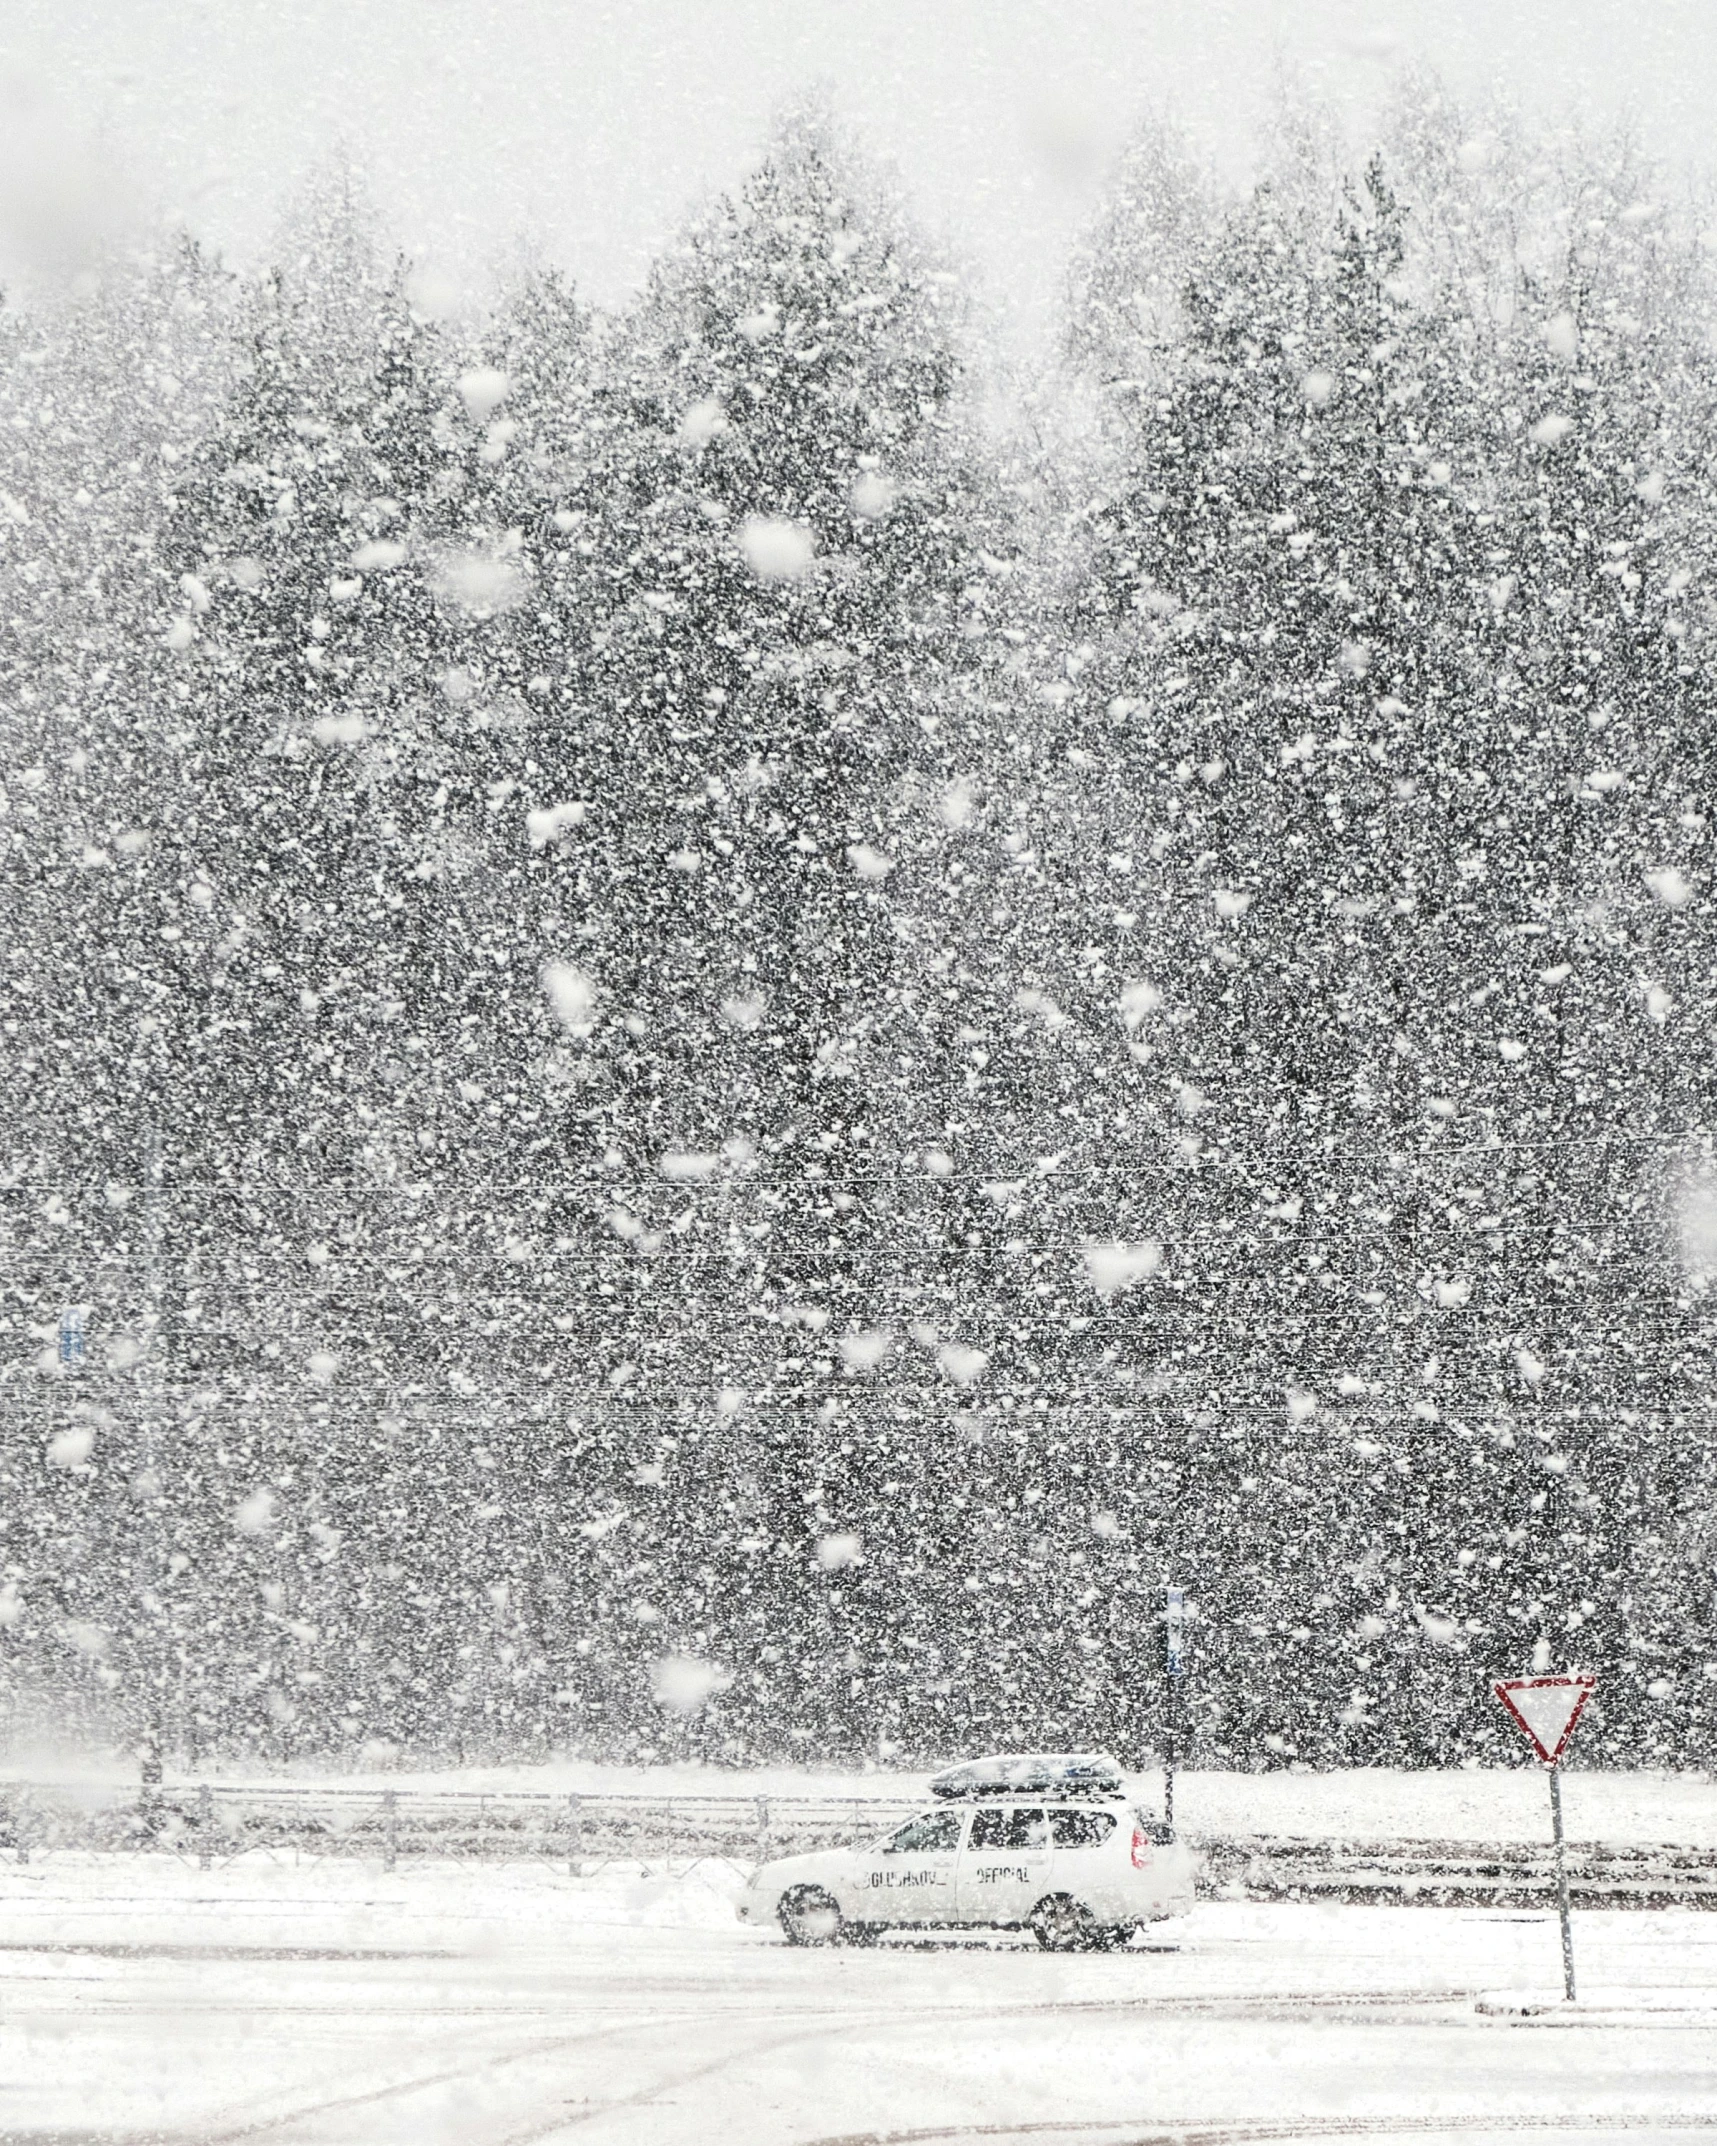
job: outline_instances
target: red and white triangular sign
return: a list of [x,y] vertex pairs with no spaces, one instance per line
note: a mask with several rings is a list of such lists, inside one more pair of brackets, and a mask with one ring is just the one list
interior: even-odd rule
[[1500,1680],[1494,1686],[1495,1693],[1529,1738],[1542,1762],[1553,1764],[1559,1760],[1595,1687],[1596,1678],[1586,1675]]

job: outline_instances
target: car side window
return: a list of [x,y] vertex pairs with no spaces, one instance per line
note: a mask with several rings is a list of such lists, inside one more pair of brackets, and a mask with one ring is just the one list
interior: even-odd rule
[[1050,1839],[1047,1815],[1043,1809],[1016,1809],[1012,1814],[1006,1845],[1010,1848],[1030,1849],[1047,1848]]
[[971,1850],[1000,1848],[1004,1843],[1009,1812],[1002,1808],[982,1808],[975,1813],[968,1845]]
[[1053,1841],[1056,1849],[1080,1849],[1100,1846],[1115,1830],[1116,1821],[1112,1813],[1096,1810],[1064,1807],[1051,1810],[1050,1817]]
[[963,1814],[957,1810],[939,1810],[924,1814],[907,1823],[882,1844],[882,1852],[894,1854],[951,1851],[958,1846]]
[[1024,1849],[1038,1848],[1048,1845],[1049,1838],[1045,1813],[1042,1809],[1004,1807],[980,1809],[975,1815],[969,1845],[973,1850]]

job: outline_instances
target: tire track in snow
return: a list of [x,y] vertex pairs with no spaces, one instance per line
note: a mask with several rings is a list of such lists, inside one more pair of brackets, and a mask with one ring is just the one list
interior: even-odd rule
[[1655,2131],[1672,2135],[1717,2132],[1717,2115],[1608,2113],[1593,2115],[1559,2115],[1519,2112],[1507,2115],[1414,2116],[1241,2121],[1225,2125],[1156,2123],[1140,2130],[1137,2119],[1042,2120],[846,2133],[806,2141],[804,2146],[943,2146],[943,2142],[1010,2140],[1026,2146],[1039,2139],[1106,2137],[1115,2146],[1268,2146],[1278,2141],[1517,2133],[1594,2134]]
[[[51,2133],[16,2140],[8,2133],[5,2146],[53,2146],[64,2137],[69,2146],[231,2146],[361,2108],[482,2079],[507,2066],[642,2035],[658,2038],[689,2027],[711,2027],[708,2009],[618,2022],[604,2027],[551,2037],[481,2056],[473,2052],[459,2064],[407,2080],[319,2099],[281,2112],[219,2115],[168,2132],[160,2128]],[[724,2051],[692,2068],[608,2101],[573,2107],[557,2101],[552,2121],[542,2109],[525,2120],[528,2128],[509,2130],[483,2146],[529,2146],[529,2142],[637,2105],[737,2062],[828,2033],[883,2025],[896,2016],[890,2009],[861,2014],[832,2006],[829,2011],[765,2042]],[[975,2007],[948,2007],[946,2017],[974,2017]]]
[[[1623,2132],[1656,2129],[1677,2133],[1717,2131],[1717,2116],[1666,2117],[1620,2115],[1592,2117],[1512,2116],[1401,2117],[1138,2126],[1138,2119],[1050,2120],[837,2134],[806,2142],[806,2146],[941,2146],[939,2142],[1101,2138],[1115,2146],[1270,2146],[1270,2142],[1341,2137],[1451,2136],[1503,2132]],[[162,2129],[40,2134],[19,2146],[235,2146],[333,2117],[444,2088],[474,2085],[511,2066],[644,2036],[657,2040],[688,2029],[745,2028],[745,2013],[712,2016],[702,2007],[694,2011],[619,2021],[479,2055],[414,2078],[321,2098],[284,2111],[233,2113],[164,2133]],[[915,2011],[914,2024],[950,2026],[1099,2013],[1262,2020],[1303,2018],[1308,2009],[1370,2011],[1470,2003],[1473,1992],[1443,1987],[1394,1991],[1268,1991],[1165,1996],[1060,1997],[1001,2004],[955,2003]],[[622,2094],[577,2105],[560,2098],[514,2115],[509,2126],[484,2136],[480,2146],[530,2146],[649,2103],[734,2067],[806,2042],[899,2024],[892,2005],[858,2009],[833,2003],[788,2027],[725,2049]]]
[[[744,2048],[731,2048],[689,2069],[607,2101],[576,2106],[562,2104],[552,2118],[544,2111],[521,2128],[484,2141],[484,2146],[531,2146],[604,2118],[647,2106],[651,2101],[738,2064],[827,2036],[898,2024],[899,2013],[894,2008],[867,2013],[832,2008],[828,2013]],[[914,2025],[994,2022],[1033,2017],[1118,2011],[1141,2011],[1161,2015],[1187,2012],[1221,2016],[1224,2000],[1136,1999],[1118,1998],[1050,1999],[999,2006],[961,2005],[921,2008],[913,2014]],[[1471,1993],[1441,1990],[1392,1993],[1321,1993],[1296,1999],[1292,1993],[1272,1992],[1258,2004],[1305,2003],[1327,1998],[1337,2003],[1374,2007],[1461,1999]],[[1217,2146],[1215,2141],[1164,2141],[1162,2146]],[[1238,2016],[1257,2017],[1257,2010],[1242,1997]],[[960,2137],[961,2132],[932,2133],[925,2137]],[[850,2146],[843,2142],[820,2142],[820,2146]],[[1008,2127],[1000,2127],[995,2136],[1009,2137]]]
[[506,2065],[644,2032],[660,2033],[688,2023],[695,2015],[644,2021],[631,2020],[596,2029],[541,2040],[475,2060],[469,2056],[456,2066],[396,2083],[328,2097],[274,2114],[229,2112],[176,2128],[89,2130],[73,2133],[5,2134],[5,2146],[55,2146],[63,2139],[71,2146],[232,2146],[323,2117],[471,2080]]

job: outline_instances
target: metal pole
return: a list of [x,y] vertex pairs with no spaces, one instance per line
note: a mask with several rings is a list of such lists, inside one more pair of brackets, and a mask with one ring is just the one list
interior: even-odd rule
[[1166,1684],[1166,1762],[1164,1772],[1165,1825],[1171,1840],[1175,1834],[1175,1776],[1180,1753],[1181,1714],[1184,1701],[1185,1651],[1185,1597],[1183,1589],[1172,1585],[1165,1587],[1164,1634]]
[[388,1872],[395,1871],[397,1858],[397,1796],[395,1791],[384,1791],[383,1800],[385,1838],[384,1851],[384,1869]]
[[1164,1804],[1166,1828],[1171,1838],[1174,1832],[1175,1810],[1175,1781],[1177,1750],[1177,1736],[1175,1718],[1175,1685],[1172,1681],[1169,1688],[1166,1761],[1164,1773]]
[[1549,1769],[1549,1778],[1553,1828],[1565,1998],[1570,2003],[1575,2002],[1575,1975],[1573,1957],[1570,1901],[1566,1864],[1559,1764],[1553,1763]]
[[144,1165],[142,1357],[138,1377],[139,1482],[142,1488],[136,1580],[143,1708],[139,1739],[141,1784],[140,1816],[145,1838],[153,1839],[161,1826],[160,1797],[166,1739],[165,1700],[167,1634],[164,1614],[157,1593],[164,1565],[159,1468],[159,1419],[165,1403],[164,1325],[162,1299],[162,1213],[163,1151],[159,1128],[151,1121],[145,1134]]
[[580,1795],[574,1794],[568,1798],[568,1821],[570,1838],[568,1856],[569,1875],[576,1879],[581,1875],[582,1824]]
[[760,1795],[755,1798],[757,1838],[757,1859],[759,1866],[768,1861],[769,1825],[769,1809],[767,1797]]
[[199,1787],[198,1808],[198,1842],[199,1846],[198,1865],[200,1870],[206,1871],[211,1868],[213,1819],[211,1787],[205,1782]]

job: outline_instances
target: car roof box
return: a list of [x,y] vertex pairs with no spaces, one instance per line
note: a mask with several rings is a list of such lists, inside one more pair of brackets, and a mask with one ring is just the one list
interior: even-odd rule
[[954,1766],[931,1778],[930,1791],[940,1798],[965,1799],[989,1795],[1052,1794],[1063,1796],[1116,1796],[1124,1791],[1124,1778],[1115,1762],[1102,1754],[1001,1754],[982,1757]]

